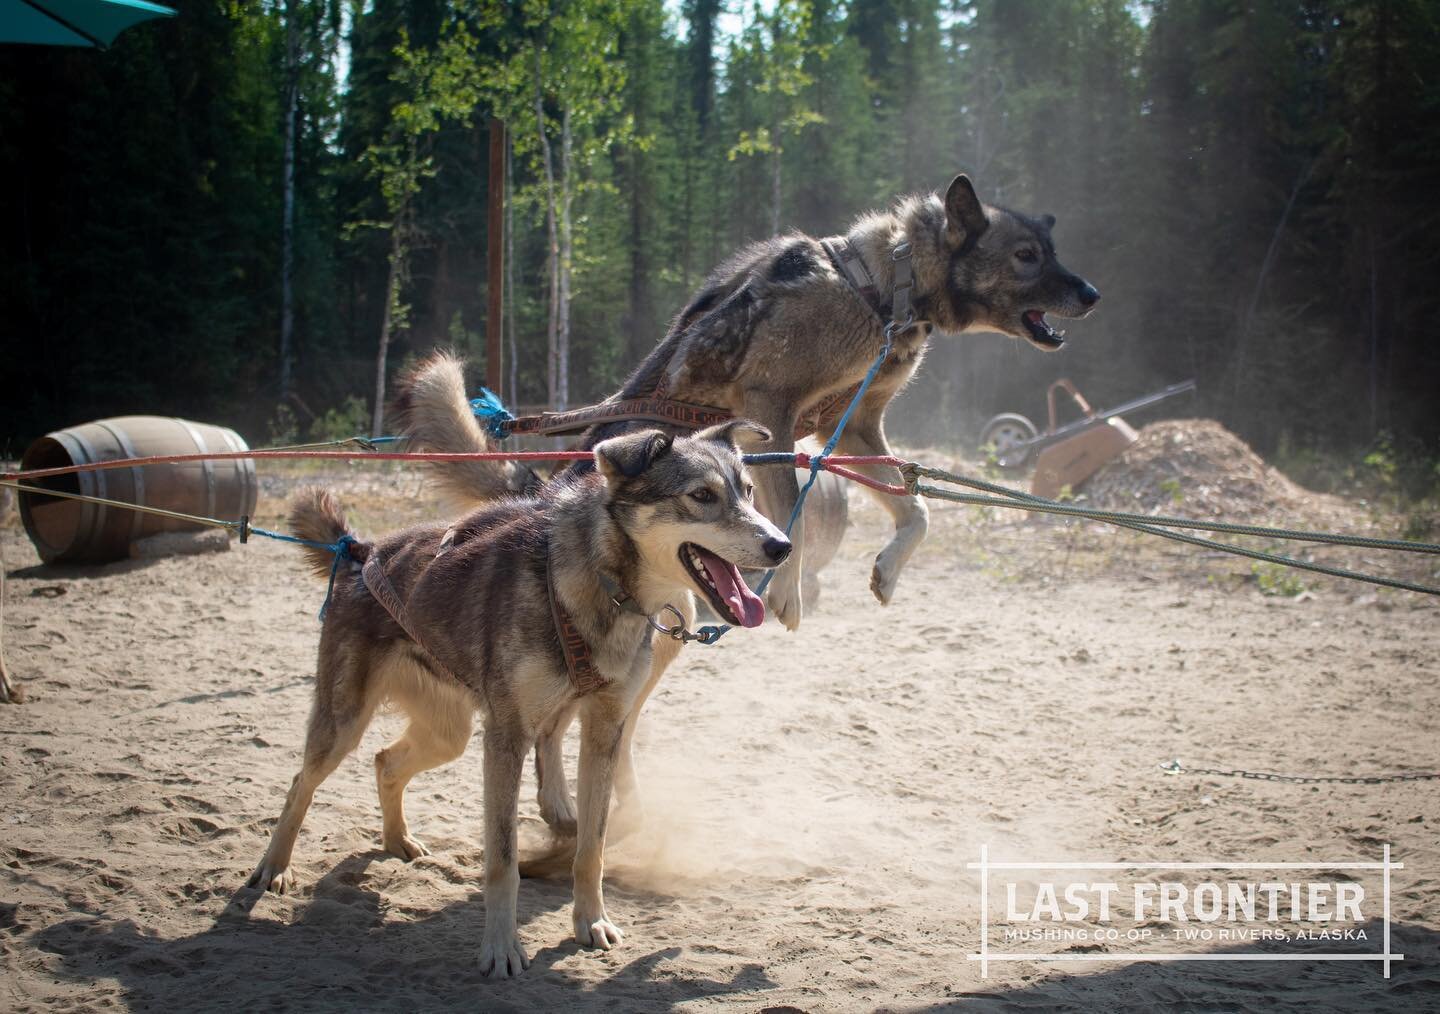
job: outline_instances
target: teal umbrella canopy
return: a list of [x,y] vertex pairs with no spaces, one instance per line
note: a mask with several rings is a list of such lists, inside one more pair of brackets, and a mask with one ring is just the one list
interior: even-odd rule
[[142,0],[0,0],[0,42],[8,42],[107,48],[119,33],[140,22],[154,18],[175,16],[176,10]]

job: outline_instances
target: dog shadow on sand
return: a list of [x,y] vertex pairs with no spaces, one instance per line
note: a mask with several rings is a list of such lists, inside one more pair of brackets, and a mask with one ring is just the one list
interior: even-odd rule
[[[485,918],[483,892],[476,890],[463,899],[424,911],[390,904],[367,884],[367,868],[390,858],[379,850],[347,857],[324,876],[287,921],[252,914],[263,895],[250,889],[237,891],[210,928],[190,936],[164,939],[133,920],[80,916],[36,931],[29,940],[39,950],[60,956],[54,972],[76,981],[117,980],[127,1009],[223,1010],[576,1010],[604,1006],[640,1011],[668,1011],[681,1002],[775,988],[759,964],[740,964],[728,980],[689,976],[661,967],[682,953],[676,946],[647,950],[632,936],[608,956],[582,949],[571,939],[542,944],[524,927],[546,912],[568,911],[572,900],[569,879],[524,879],[517,914],[533,962],[518,979],[494,982],[479,975],[478,959]],[[615,909],[637,914],[672,904],[672,898],[607,879],[607,895]],[[598,981],[593,967],[560,962],[580,954],[614,969]],[[386,915],[397,911],[417,916],[409,922]]]
[[[1196,1012],[1268,1011],[1341,1012],[1412,1012],[1431,1009],[1440,992],[1440,933],[1424,925],[1391,921],[1391,953],[1404,954],[1404,960],[1392,962],[1388,980],[1379,961],[1267,961],[1139,962],[1106,966],[1104,971],[1088,972],[1079,964],[1043,966],[1037,963],[1006,966],[1025,970],[1030,981],[1022,985],[989,986],[982,980],[938,1003],[905,1008],[913,1014],[942,1014],[1025,1010],[1062,1011],[1173,1011]],[[1325,952],[1382,953],[1383,924],[1377,919],[1361,924],[1367,941],[1314,947]],[[1212,954],[1264,951],[1280,955],[1297,953],[1295,944],[1267,944],[1219,947]]]

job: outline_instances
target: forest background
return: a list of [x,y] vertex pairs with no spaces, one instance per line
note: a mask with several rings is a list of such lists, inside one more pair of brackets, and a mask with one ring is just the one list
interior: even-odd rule
[[1283,464],[1350,456],[1412,461],[1415,481],[1435,485],[1440,446],[1440,6],[1428,0],[669,0],[266,0],[179,0],[179,17],[128,30],[108,52],[0,45],[0,353],[0,454],[15,457],[41,432],[113,413],[173,414],[234,425],[253,442],[355,435],[376,424],[377,383],[435,345],[451,345],[484,366],[488,117],[503,116],[510,130],[505,399],[526,406],[593,403],[614,390],[709,271],[741,244],[782,230],[841,233],[856,214],[969,171],[986,201],[1056,215],[1060,257],[1105,294],[1099,314],[1070,326],[1066,351],[1049,356],[999,336],[940,337],[914,386],[892,407],[890,433],[904,444],[966,445],[997,411],[1043,416],[1043,385],[1068,375],[1100,406],[1195,376],[1198,400],[1175,410],[1213,416]]

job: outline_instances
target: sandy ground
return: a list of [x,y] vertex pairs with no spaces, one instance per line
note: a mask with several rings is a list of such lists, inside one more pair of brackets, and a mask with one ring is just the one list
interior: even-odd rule
[[[475,969],[483,918],[479,750],[411,785],[410,824],[435,855],[408,865],[381,852],[370,756],[400,725],[385,717],[319,793],[297,849],[298,896],[278,898],[243,890],[297,764],[323,592],[286,545],[263,542],[204,557],[76,569],[42,568],[18,529],[0,530],[6,579],[3,648],[30,701],[0,710],[0,963],[0,1007],[12,1010],[135,1009],[837,1010],[912,1009],[1435,1009],[1440,1006],[1440,782],[1307,785],[1160,773],[1159,761],[1338,775],[1440,768],[1440,608],[1419,596],[1313,582],[1299,600],[1261,595],[1247,565],[1043,522],[993,521],[962,507],[937,507],[934,537],[903,579],[896,604],[881,610],[865,588],[883,522],[868,504],[826,578],[825,597],[799,633],[735,631],[717,648],[690,647],[650,703],[637,742],[649,818],[644,832],[609,849],[608,909],[628,933],[623,947],[604,955],[570,943],[567,877],[524,880],[519,913],[534,965],[519,982],[486,984]],[[967,867],[987,845],[991,859],[1370,860],[1388,843],[1405,868],[1393,875],[1394,950],[1406,954],[1387,981],[1374,963],[994,964],[979,974],[979,875]],[[395,473],[361,497],[369,530],[422,509],[413,475]],[[521,812],[534,820],[533,782]]]

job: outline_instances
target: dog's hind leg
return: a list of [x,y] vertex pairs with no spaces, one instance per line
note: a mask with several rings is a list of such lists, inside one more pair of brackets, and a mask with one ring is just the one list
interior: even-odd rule
[[424,676],[421,682],[408,682],[392,692],[392,697],[410,717],[410,723],[402,736],[377,753],[374,760],[378,792],[383,816],[382,843],[387,852],[407,861],[429,854],[429,850],[410,834],[403,807],[403,793],[413,775],[449,762],[462,755],[470,739],[473,721],[473,703],[463,692],[439,685],[432,677]]
[[[924,502],[915,495],[898,496],[866,489],[892,515],[896,532],[876,557],[870,585],[873,594],[882,604],[889,604],[893,596],[900,572],[926,536],[928,529],[928,510]],[[879,413],[884,407],[883,400],[877,410],[868,398],[844,430],[837,445],[837,453],[844,455],[889,455],[893,454],[885,438]],[[854,466],[857,471],[888,483],[903,485],[904,479],[897,468],[887,465]]]
[[538,788],[537,797],[542,818],[553,831],[565,837],[572,837],[576,834],[577,822],[576,802],[570,792],[566,776],[562,751],[564,736],[578,710],[578,701],[559,709],[541,729],[536,741],[535,759]]
[[[310,717],[301,771],[294,778],[264,857],[250,877],[247,886],[283,894],[294,888],[295,882],[290,864],[297,836],[316,789],[335,769],[343,758],[357,746],[373,714],[378,697],[373,692],[363,693],[342,704],[334,699],[339,695],[322,686],[317,688],[317,698]],[[361,681],[355,680],[349,685],[357,687]]]
[[492,715],[487,722],[484,734],[485,895],[486,917],[480,957],[480,972],[488,978],[507,978],[517,975],[531,963],[518,937],[516,914],[519,881],[517,817],[520,782],[529,743],[517,723]]

